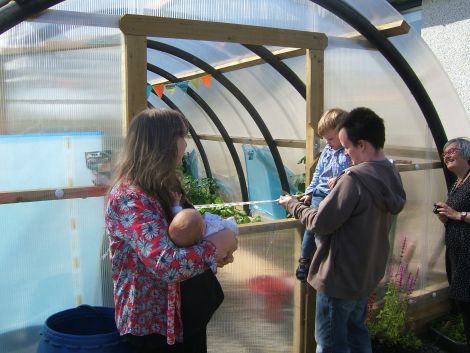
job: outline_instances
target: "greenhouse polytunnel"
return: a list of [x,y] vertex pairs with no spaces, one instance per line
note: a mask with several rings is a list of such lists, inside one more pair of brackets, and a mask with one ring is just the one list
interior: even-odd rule
[[445,73],[424,41],[386,0],[231,0],[110,0],[25,1],[0,2],[0,154],[3,162],[0,172],[0,242],[1,284],[0,353],[35,352],[43,322],[53,313],[83,304],[112,306],[112,288],[104,229],[104,205],[111,171],[132,117],[146,107],[167,107],[181,111],[191,124],[186,159],[193,178],[213,178],[225,202],[239,202],[251,216],[260,216],[261,222],[240,225],[239,246],[234,262],[217,273],[225,293],[225,301],[209,325],[208,347],[210,352],[314,352],[312,290],[294,278],[302,234],[301,226],[274,202],[284,190],[293,194],[299,191],[299,177],[309,181],[318,156],[325,143],[316,132],[319,118],[327,108],[369,107],[385,120],[386,132],[385,154],[397,164],[407,195],[406,207],[396,218],[390,237],[392,253],[390,263],[398,257],[405,238],[408,245],[410,271],[420,270],[410,309],[418,321],[448,310],[443,238],[444,228],[431,211],[434,201],[445,200],[452,177],[443,166],[440,156],[446,140],[470,132],[469,118]]

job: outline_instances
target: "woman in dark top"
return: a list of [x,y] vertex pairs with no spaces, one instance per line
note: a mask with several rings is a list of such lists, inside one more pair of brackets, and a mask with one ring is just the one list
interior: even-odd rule
[[448,270],[450,286],[449,296],[456,301],[463,316],[465,331],[468,344],[470,341],[470,140],[466,138],[456,138],[448,141],[444,147],[443,160],[447,169],[453,173],[457,178],[456,182],[452,185],[446,202],[436,202],[436,208],[437,216],[441,222],[445,224],[445,242],[447,250],[447,257],[449,266]]

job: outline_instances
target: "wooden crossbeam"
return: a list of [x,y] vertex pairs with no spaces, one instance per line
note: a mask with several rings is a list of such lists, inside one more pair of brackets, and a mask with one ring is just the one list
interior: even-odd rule
[[[305,140],[283,139],[275,139],[274,141],[277,147],[282,147],[301,148],[305,148]],[[232,136],[231,138],[234,143],[244,144],[261,145],[267,145],[265,140],[263,138],[245,137],[240,137]],[[223,138],[219,135],[215,135],[199,134],[198,137],[202,140],[207,140],[211,141],[224,142]]]
[[300,48],[306,48],[324,50],[327,45],[327,36],[323,33],[284,29],[216,22],[161,17],[140,15],[127,14],[121,17],[119,26],[122,32],[126,35],[134,35],[138,36],[174,38],[198,40],[237,43],[259,45],[270,45],[283,47]]
[[109,186],[105,185],[101,186],[75,187],[48,189],[25,190],[17,191],[0,192],[0,204],[6,204],[27,202],[48,201],[54,200],[73,199],[79,198],[100,197],[105,195]]
[[[376,27],[383,35],[387,37],[391,37],[401,35],[408,33],[410,29],[410,25],[404,20],[399,20],[387,23],[378,25]],[[362,35],[358,32],[351,32],[340,36],[342,37],[353,39],[358,38],[362,38]]]
[[[430,150],[425,148],[409,147],[402,146],[386,145],[385,148],[385,153],[388,155],[412,158],[428,159],[439,160],[439,153],[434,149]],[[305,148],[306,141],[301,139],[275,139],[274,141],[276,145],[280,147],[299,148]],[[260,145],[266,145],[265,139],[261,138],[249,137],[231,136],[233,143]],[[224,142],[222,136],[216,135],[201,134],[197,136],[202,140]]]
[[[77,187],[50,189],[27,190],[15,191],[8,191],[0,192],[0,205],[5,204],[11,204],[27,202],[52,201],[67,199],[81,199],[93,197],[100,197],[105,196],[109,187],[108,185],[101,185],[99,186]],[[396,164],[397,168],[400,172],[413,172],[434,169],[442,169],[443,167],[441,162],[431,162],[429,163]]]

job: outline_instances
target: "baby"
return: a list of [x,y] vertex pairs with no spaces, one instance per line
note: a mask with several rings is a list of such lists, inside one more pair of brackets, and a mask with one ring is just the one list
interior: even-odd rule
[[203,216],[195,209],[189,208],[187,209],[183,209],[177,212],[169,226],[169,235],[172,241],[179,247],[188,247],[193,245],[205,237],[225,229],[227,229],[237,235],[238,231],[236,223],[233,218],[224,219],[216,215],[206,212]]
[[[173,206],[172,210],[174,215],[173,219],[169,226],[169,235],[174,244],[180,247],[188,247],[193,245],[202,239],[225,229],[230,231],[236,235],[238,234],[238,229],[234,218],[232,217],[225,219],[221,217],[207,212],[202,215],[196,209],[190,208],[182,209],[180,204],[181,200],[181,194],[175,192],[171,194],[173,202]],[[232,253],[226,254],[225,258],[231,257]]]

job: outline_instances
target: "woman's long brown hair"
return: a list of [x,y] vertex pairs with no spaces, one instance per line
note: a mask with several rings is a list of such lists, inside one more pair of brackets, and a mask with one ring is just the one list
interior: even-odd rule
[[136,115],[131,122],[120,157],[117,167],[115,180],[118,182],[124,179],[128,179],[148,195],[157,199],[161,204],[165,212],[166,219],[170,222],[172,217],[170,191],[183,192],[177,169],[177,138],[186,136],[188,132],[188,123],[185,117],[176,110],[162,109],[147,109]]

